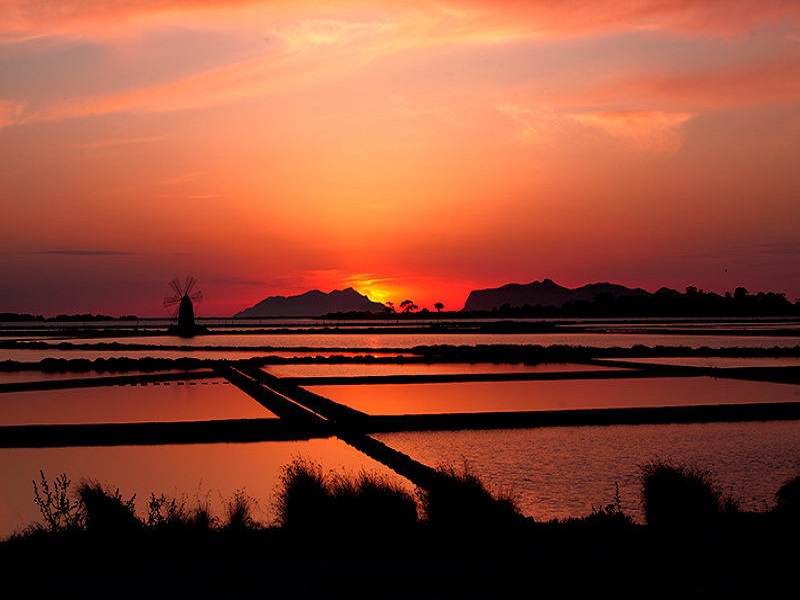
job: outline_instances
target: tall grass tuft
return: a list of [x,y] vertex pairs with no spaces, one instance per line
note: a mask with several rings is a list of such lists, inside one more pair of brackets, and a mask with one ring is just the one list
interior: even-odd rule
[[61,473],[55,477],[52,483],[48,481],[43,470],[39,470],[40,482],[33,481],[34,495],[34,501],[37,506],[44,521],[44,526],[33,525],[32,530],[39,530],[43,529],[52,532],[75,531],[83,529],[85,521],[85,511],[83,505],[71,489],[71,481],[65,473]]
[[362,472],[354,476],[329,472],[325,473],[319,464],[300,458],[283,467],[276,502],[276,510],[279,525],[286,530],[308,534],[338,535],[348,539],[360,539],[373,536],[397,535],[413,530],[417,521],[417,507],[413,496],[399,486],[379,476]]
[[328,518],[330,510],[330,495],[322,468],[319,464],[302,458],[298,458],[288,464],[283,466],[281,471],[279,489],[276,500],[276,510],[278,522],[285,529],[295,531],[313,531],[321,527]]
[[185,498],[169,497],[162,493],[158,495],[151,491],[147,507],[147,515],[144,523],[150,530],[168,533],[196,533],[207,532],[215,527],[217,521],[211,514],[207,506],[199,504],[193,508],[189,508]]
[[487,489],[479,477],[465,462],[462,470],[458,471],[453,466],[440,466],[437,470],[437,476],[428,490],[420,490],[419,494],[426,521],[432,530],[452,535],[468,535],[472,533],[483,536],[493,534],[506,534],[525,520],[519,509],[515,500],[510,493],[502,493],[496,496]]
[[87,532],[95,534],[110,535],[123,535],[130,534],[141,529],[144,524],[135,516],[135,494],[128,500],[124,499],[117,488],[113,491],[96,482],[83,482],[78,489],[78,495],[85,511],[85,527]]
[[253,507],[254,499],[249,496],[242,490],[237,490],[232,497],[226,502],[225,509],[226,520],[222,528],[225,532],[239,534],[260,529],[262,525],[253,517]]
[[676,530],[681,532],[706,528],[718,522],[720,516],[738,512],[738,506],[734,500],[723,497],[722,491],[709,472],[694,466],[689,466],[662,459],[656,459],[640,465],[642,505],[647,525],[654,530],[663,531]]
[[328,483],[332,501],[331,506],[331,523],[335,528],[362,538],[369,537],[397,536],[414,530],[417,523],[417,504],[412,495],[398,485],[381,476],[362,472],[355,476],[349,476],[332,474]]

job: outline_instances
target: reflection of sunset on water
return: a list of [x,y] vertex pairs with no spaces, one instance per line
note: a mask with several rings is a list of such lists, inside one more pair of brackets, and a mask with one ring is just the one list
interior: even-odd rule
[[511,364],[493,363],[449,363],[445,364],[305,364],[271,365],[263,368],[266,372],[281,377],[308,377],[331,376],[341,377],[395,375],[440,374],[495,373],[518,373],[580,371],[597,371],[609,369],[600,365],[586,365],[566,363],[546,363],[531,365],[516,363]]
[[766,422],[572,427],[479,431],[389,433],[375,435],[378,439],[419,461],[433,465],[448,464],[460,467],[465,459],[491,488],[513,492],[525,514],[541,520],[584,516],[614,500],[614,482],[619,483],[624,510],[641,521],[639,465],[656,457],[669,457],[710,470],[726,492],[741,502],[744,510],[765,510],[774,506],[774,494],[782,483],[798,474],[797,449],[800,445],[800,421]]
[[0,449],[0,465],[3,475],[0,491],[0,539],[40,517],[33,500],[32,480],[38,479],[40,468],[51,479],[61,472],[66,472],[75,484],[87,478],[119,489],[126,498],[135,493],[137,509],[140,515],[144,513],[150,491],[179,497],[186,496],[189,507],[206,502],[215,514],[221,515],[225,500],[240,488],[258,501],[257,519],[271,522],[274,517],[273,497],[282,466],[299,457],[317,462],[326,470],[354,473],[364,470],[388,476],[395,481],[411,486],[406,480],[336,438],[290,442],[79,448],[29,449]]
[[275,416],[239,389],[221,379],[192,382],[166,382],[159,385],[94,387],[78,389],[15,392],[0,394],[0,424],[7,425],[28,424],[187,421],[221,419],[268,418]]
[[761,402],[779,402],[800,401],[800,387],[793,385],[696,377],[692,378],[662,378],[556,381],[492,382],[432,384],[393,384],[334,386],[308,386],[309,390],[360,411],[374,415],[426,414],[472,412],[556,410],[569,409]]

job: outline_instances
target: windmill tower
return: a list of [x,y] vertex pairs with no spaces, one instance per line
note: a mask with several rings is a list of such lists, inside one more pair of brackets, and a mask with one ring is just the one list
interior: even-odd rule
[[173,319],[177,317],[177,325],[170,326],[170,331],[184,337],[189,337],[200,332],[204,328],[199,328],[195,323],[194,302],[202,302],[202,291],[194,289],[197,282],[194,277],[187,276],[183,283],[177,278],[172,279],[169,283],[174,295],[165,297],[163,303],[165,308],[176,308],[172,315]]

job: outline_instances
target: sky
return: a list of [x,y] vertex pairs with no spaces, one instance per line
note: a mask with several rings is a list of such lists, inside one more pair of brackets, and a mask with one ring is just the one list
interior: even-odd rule
[[0,0],[0,312],[167,315],[162,303],[172,278],[194,276],[204,296],[199,316],[228,316],[269,296],[353,287],[378,302],[412,300],[421,307],[460,310],[470,290],[549,278],[569,288],[603,280],[654,291],[661,287],[784,292],[792,302],[800,298],[800,2],[728,0],[416,1]]

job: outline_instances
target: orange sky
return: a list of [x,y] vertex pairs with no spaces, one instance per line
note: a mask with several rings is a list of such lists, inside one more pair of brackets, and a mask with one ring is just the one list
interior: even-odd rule
[[723,291],[737,287],[784,292],[791,301],[800,297],[800,3],[788,1],[685,0],[594,1],[286,2],[191,0],[67,0],[58,2],[0,1],[0,311],[44,313],[91,312],[164,316],[161,302],[173,277],[196,276],[206,300],[197,310],[203,316],[229,315],[270,295],[354,287],[376,299],[461,309],[470,289],[551,278],[567,287],[606,280],[655,291],[661,285]]

